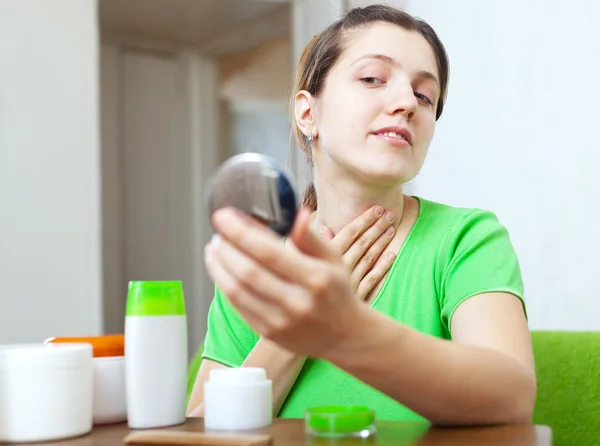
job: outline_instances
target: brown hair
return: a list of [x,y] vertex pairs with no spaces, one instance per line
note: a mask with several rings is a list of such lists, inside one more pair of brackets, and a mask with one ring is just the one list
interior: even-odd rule
[[[394,24],[408,31],[418,32],[429,42],[436,56],[441,91],[436,110],[436,121],[441,116],[446,98],[449,75],[449,62],[445,48],[432,27],[424,21],[416,18],[405,12],[394,7],[383,5],[371,5],[352,9],[343,17],[331,25],[311,40],[304,50],[298,63],[292,97],[292,122],[295,122],[293,112],[294,95],[299,91],[304,90],[316,97],[322,92],[327,75],[343,51],[342,42],[345,33],[354,29],[367,26],[375,22],[385,22]],[[296,138],[302,150],[307,156],[310,164],[312,163],[311,146],[309,141],[296,124],[295,129]],[[312,182],[302,196],[302,204],[316,211],[317,205],[316,191]]]

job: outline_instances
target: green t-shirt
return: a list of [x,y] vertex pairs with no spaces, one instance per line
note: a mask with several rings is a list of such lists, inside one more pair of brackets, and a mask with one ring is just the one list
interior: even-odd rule
[[[468,298],[481,293],[498,291],[511,293],[523,300],[523,284],[519,264],[507,231],[493,213],[477,209],[456,208],[415,197],[420,201],[419,215],[395,260],[379,292],[370,304],[373,309],[421,332],[441,338],[450,339],[449,324],[455,309]],[[423,418],[382,393],[327,362],[309,357],[280,412],[279,417],[302,418],[306,408],[332,404],[365,404],[375,409],[378,419],[419,420]],[[231,367],[239,367],[260,338],[244,321],[218,288],[208,315],[207,332],[203,357]]]

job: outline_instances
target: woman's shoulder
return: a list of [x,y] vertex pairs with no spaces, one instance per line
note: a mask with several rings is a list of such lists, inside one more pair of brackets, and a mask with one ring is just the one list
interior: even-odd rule
[[496,216],[493,211],[476,207],[464,207],[451,205],[428,199],[414,195],[412,197],[419,201],[421,209],[421,214],[424,215],[428,218],[433,218],[449,220],[458,220],[484,214]]
[[421,256],[428,252],[428,258],[433,264],[436,285],[443,324],[447,330],[453,313],[459,304],[469,297],[487,292],[509,292],[523,299],[524,287],[518,258],[507,229],[493,211],[479,208],[457,207],[416,197],[420,203],[420,229],[415,247]]
[[436,240],[452,252],[459,246],[466,250],[470,247],[480,246],[491,239],[502,240],[505,246],[512,248],[507,227],[500,220],[494,211],[475,207],[462,207],[449,205],[415,196],[420,205],[418,224],[426,235],[426,238],[432,241]]
[[493,227],[501,225],[498,217],[494,211],[475,207],[466,207],[454,206],[430,200],[417,196],[413,196],[420,203],[419,216],[419,222],[426,225],[431,229],[437,227],[446,233],[459,230],[472,229],[475,227]]

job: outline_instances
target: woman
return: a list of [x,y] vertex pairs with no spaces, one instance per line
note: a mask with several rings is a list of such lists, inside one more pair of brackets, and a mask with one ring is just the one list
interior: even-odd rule
[[[313,166],[314,186],[307,193],[286,247],[276,235],[232,208],[215,213],[213,222],[218,235],[206,249],[206,266],[218,289],[209,313],[204,359],[189,405],[189,416],[202,415],[202,384],[212,367],[263,366],[274,383],[274,408],[281,417],[302,417],[305,408],[326,404],[365,404],[375,408],[379,419],[425,419],[436,424],[530,423],[536,394],[535,373],[523,299],[523,286],[518,262],[506,230],[489,211],[455,208],[403,194],[402,185],[416,176],[422,166],[444,104],[448,79],[448,60],[443,46],[430,26],[390,6],[371,6],[354,9],[311,41],[299,62],[292,106],[297,136]],[[384,247],[392,254],[379,255]]]

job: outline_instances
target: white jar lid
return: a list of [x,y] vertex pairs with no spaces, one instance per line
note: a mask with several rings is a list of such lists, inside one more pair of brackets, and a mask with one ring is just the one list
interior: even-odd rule
[[254,383],[264,382],[267,378],[265,369],[256,367],[246,367],[232,368],[227,367],[223,368],[218,368],[214,369],[209,372],[209,381],[221,384],[231,384]]
[[52,344],[48,345],[40,344],[22,344],[0,345],[0,371],[3,370],[17,368],[36,368],[41,367],[53,369],[74,368],[78,368],[87,366],[92,363],[93,352],[90,344],[83,343],[63,344]]

